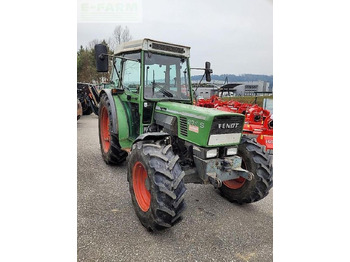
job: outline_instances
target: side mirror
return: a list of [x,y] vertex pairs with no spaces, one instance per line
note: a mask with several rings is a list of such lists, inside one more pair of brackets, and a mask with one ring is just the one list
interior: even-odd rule
[[95,45],[95,56],[97,72],[108,72],[108,59],[107,46],[102,44],[99,44]]
[[210,64],[211,66],[210,62],[205,62],[205,71],[206,81],[209,82],[211,81],[211,73],[213,73],[212,69],[210,69]]

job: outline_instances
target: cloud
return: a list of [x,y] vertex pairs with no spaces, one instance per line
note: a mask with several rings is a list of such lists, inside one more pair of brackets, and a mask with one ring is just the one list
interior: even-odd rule
[[[201,66],[206,61],[210,61],[215,74],[233,73],[238,74],[248,73],[261,74],[272,74],[272,56],[273,52],[272,45],[272,1],[264,0],[236,0],[232,1],[218,0],[214,2],[207,0],[194,0],[190,1],[180,0],[176,1],[164,0],[150,0],[142,2],[143,12],[143,23],[120,24],[128,26],[134,39],[149,38],[191,46],[191,66]],[[116,24],[78,24],[78,47],[81,45],[86,46],[92,39],[108,39],[111,35]]]

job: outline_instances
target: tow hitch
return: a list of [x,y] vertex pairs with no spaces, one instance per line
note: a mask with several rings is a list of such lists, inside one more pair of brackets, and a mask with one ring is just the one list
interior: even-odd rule
[[212,159],[204,160],[194,156],[197,167],[203,171],[199,174],[204,174],[203,180],[208,180],[215,188],[219,188],[222,186],[222,182],[225,181],[235,179],[242,177],[250,182],[253,179],[254,175],[253,173],[241,168],[242,160],[239,156],[228,157],[221,159]]
[[254,175],[253,173],[241,168],[241,159],[235,158],[233,159],[224,159],[221,164],[222,168],[223,171],[230,172],[236,172],[238,175],[239,176],[244,178],[250,181],[252,180]]

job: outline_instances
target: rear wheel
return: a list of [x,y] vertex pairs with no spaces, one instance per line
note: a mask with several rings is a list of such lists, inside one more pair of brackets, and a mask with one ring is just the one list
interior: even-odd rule
[[100,145],[102,156],[104,160],[107,164],[119,164],[126,160],[128,153],[121,149],[119,142],[118,134],[111,133],[112,127],[112,123],[111,104],[106,94],[103,94],[101,97],[99,109],[99,135]]
[[161,230],[173,226],[179,219],[185,207],[184,198],[186,190],[183,179],[185,174],[182,170],[178,162],[179,157],[173,153],[171,145],[161,145],[160,142],[155,143],[146,141],[144,142],[139,142],[134,145],[129,158],[128,165],[128,175],[129,187],[133,205],[137,216],[144,227],[152,231]]
[[243,136],[240,144],[238,148],[238,154],[242,159],[242,168],[246,169],[254,174],[253,180],[249,181],[241,177],[233,180],[224,181],[220,190],[223,196],[232,202],[236,202],[240,204],[251,203],[259,200],[267,196],[273,184],[273,179],[272,158],[267,154],[265,149],[261,146],[253,139]]

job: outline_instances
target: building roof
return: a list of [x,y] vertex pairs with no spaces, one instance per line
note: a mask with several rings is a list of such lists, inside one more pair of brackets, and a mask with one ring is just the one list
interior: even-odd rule
[[243,83],[231,83],[233,84],[228,84],[224,85],[219,88],[221,90],[231,90],[237,87],[237,86],[244,85]]

